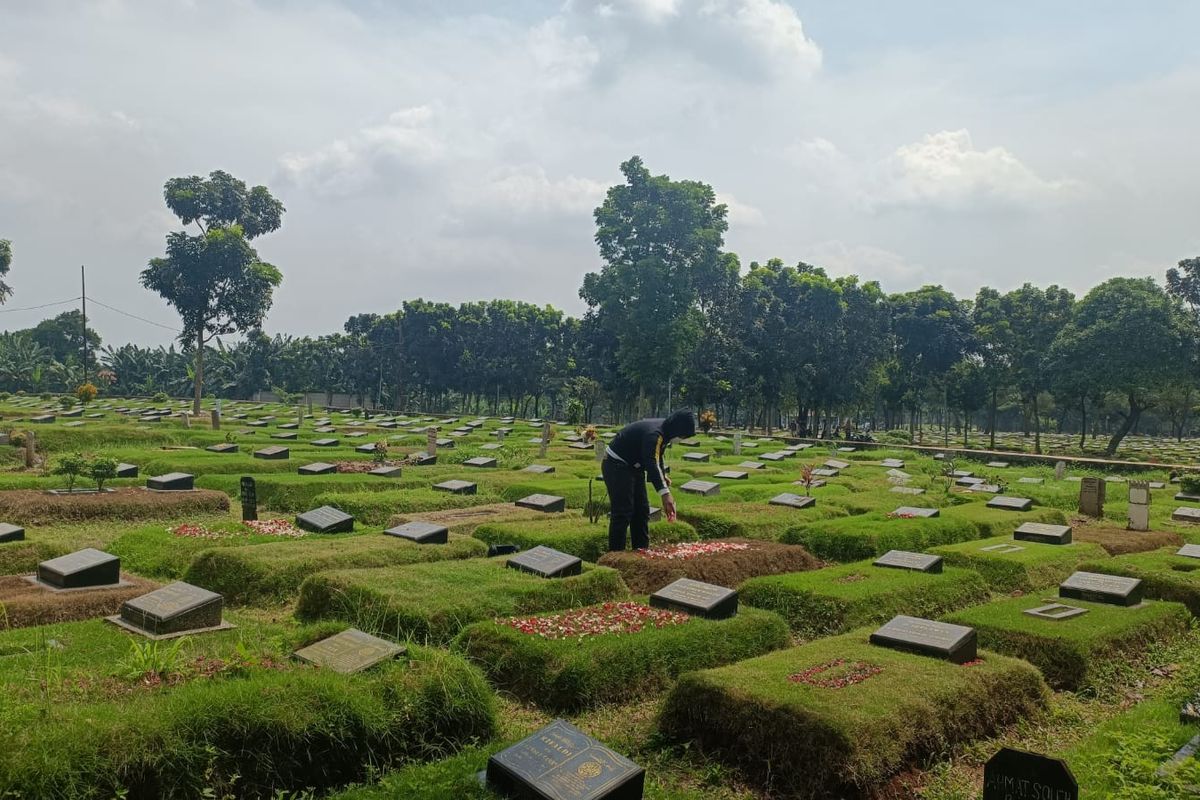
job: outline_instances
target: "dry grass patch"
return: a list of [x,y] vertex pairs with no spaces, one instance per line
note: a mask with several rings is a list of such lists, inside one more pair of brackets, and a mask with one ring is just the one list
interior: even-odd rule
[[55,592],[31,583],[22,576],[0,576],[0,628],[17,628],[89,619],[118,614],[123,602],[147,593],[159,587],[154,581],[122,573],[122,585],[85,591]]
[[98,519],[115,520],[148,520],[180,517],[226,511],[231,507],[229,497],[221,492],[201,489],[177,492],[157,492],[141,488],[123,488],[99,494],[52,495],[38,490],[17,490],[0,492],[0,519],[19,525],[43,525],[64,522],[81,522]]
[[1150,551],[1169,546],[1181,546],[1185,542],[1178,533],[1165,531],[1138,532],[1115,527],[1095,526],[1087,525],[1084,520],[1072,519],[1073,528],[1072,537],[1074,541],[1098,543],[1111,555],[1115,556]]
[[610,552],[601,557],[598,563],[618,570],[631,590],[637,593],[651,593],[680,578],[687,578],[733,588],[752,577],[818,569],[824,564],[801,546],[736,538],[705,541],[701,546],[727,544],[735,547],[690,556],[685,552],[674,558],[675,546],[669,545],[653,548],[650,552],[636,551]]

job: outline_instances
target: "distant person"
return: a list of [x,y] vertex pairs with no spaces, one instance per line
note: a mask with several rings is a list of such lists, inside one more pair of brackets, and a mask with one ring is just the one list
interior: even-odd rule
[[646,419],[627,425],[609,442],[602,465],[602,473],[610,500],[609,551],[620,551],[626,549],[626,531],[629,531],[633,550],[649,548],[649,506],[645,485],[648,480],[662,498],[663,512],[668,520],[675,521],[676,507],[670,489],[671,482],[663,461],[663,449],[672,441],[693,436],[696,430],[695,418],[690,411],[677,411],[665,419]]

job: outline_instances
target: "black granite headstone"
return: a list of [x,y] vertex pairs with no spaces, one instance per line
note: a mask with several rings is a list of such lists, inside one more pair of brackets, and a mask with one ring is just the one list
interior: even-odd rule
[[334,438],[320,438],[310,442],[311,445],[317,447],[334,447],[339,444],[339,440]]
[[433,485],[434,490],[449,492],[453,494],[472,495],[476,494],[477,490],[477,485],[471,482],[455,479],[441,482]]
[[1140,604],[1143,598],[1143,583],[1140,579],[1106,574],[1080,571],[1074,573],[1059,585],[1059,597],[1073,599],[1130,607]]
[[801,509],[815,505],[815,499],[810,496],[804,496],[791,493],[782,493],[770,499],[768,504],[773,505],[783,506],[796,509]]
[[154,490],[164,490],[177,491],[192,490],[194,487],[194,476],[186,473],[170,473],[154,477],[147,480],[147,488]]
[[582,570],[582,561],[577,557],[543,546],[537,546],[508,560],[507,567],[538,575],[544,578],[559,578],[580,575]]
[[520,507],[545,512],[560,512],[565,511],[565,498],[546,494],[533,494],[517,500],[514,504]]
[[716,478],[726,480],[748,480],[749,476],[746,471],[736,470],[723,470],[718,472],[713,476]]
[[71,589],[114,585],[120,583],[120,558],[93,548],[86,548],[75,552],[39,563],[36,572],[37,582],[59,589]]
[[5,542],[17,541],[25,539],[25,528],[7,523],[0,523],[0,543]]
[[684,483],[679,489],[685,493],[702,495],[703,496],[713,496],[719,494],[720,490],[720,485],[713,482],[698,480],[694,480]]
[[685,454],[681,457],[687,461],[701,463],[705,463],[709,461],[711,457],[710,453],[696,452],[690,452]]
[[298,474],[311,476],[333,474],[338,471],[337,465],[324,462],[315,462],[298,467]]
[[223,599],[220,594],[183,582],[178,581],[146,594],[123,603],[119,617],[108,618],[124,627],[156,637],[172,636],[197,631],[223,627],[222,622]]
[[240,478],[239,487],[240,500],[242,507],[242,517],[243,521],[248,521],[257,520],[257,501],[256,482],[254,477],[244,476]]
[[1072,530],[1070,526],[1031,522],[1025,522],[1014,531],[1014,539],[1047,544],[1063,545],[1072,543]]
[[212,445],[205,448],[207,451],[222,454],[237,453],[239,448],[238,444],[226,442]]
[[354,517],[338,509],[328,506],[324,506],[296,515],[296,525],[303,530],[319,533],[343,533],[353,531]]
[[533,800],[643,800],[645,773],[642,768],[593,739],[566,721],[557,720],[522,741],[490,757],[486,771],[480,775],[486,785],[505,796]]
[[1008,496],[996,496],[988,500],[987,507],[992,508],[1022,512],[1031,510],[1033,503],[1032,499]]
[[943,565],[943,557],[935,555],[898,550],[891,550],[873,561],[874,566],[938,574],[942,573]]
[[1003,747],[985,764],[982,800],[1079,800],[1078,784],[1066,763],[1059,759]]
[[681,578],[649,595],[650,606],[669,609],[709,619],[722,619],[736,615],[738,606],[738,595],[735,590],[712,584],[685,578]]
[[139,474],[139,467],[136,465],[124,463],[119,463],[116,478],[136,478]]
[[270,446],[258,450],[253,453],[254,458],[269,460],[285,460],[290,458],[290,452],[289,448],[282,446]]
[[489,457],[484,457],[480,456],[465,460],[462,465],[475,468],[492,468],[497,466],[497,459]]
[[384,530],[385,534],[413,541],[422,544],[447,544],[449,529],[443,525],[420,521],[413,521]]
[[402,474],[402,469],[398,466],[381,466],[370,470],[367,474],[374,477],[393,478],[399,478]]
[[918,654],[932,656],[960,664],[975,660],[977,653],[977,634],[973,628],[902,615],[898,615],[870,635],[870,643],[877,645]]
[[894,510],[892,514],[897,517],[935,518],[940,516],[940,510],[936,508],[916,507],[902,506]]

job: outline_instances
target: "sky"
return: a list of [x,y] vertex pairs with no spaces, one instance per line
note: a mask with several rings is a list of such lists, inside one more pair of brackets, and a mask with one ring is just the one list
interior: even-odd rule
[[639,154],[653,173],[709,182],[730,211],[726,245],[746,263],[777,257],[878,281],[890,293],[934,283],[969,297],[983,284],[1007,291],[1027,282],[1062,285],[1080,293],[1112,275],[1161,276],[1180,259],[1200,255],[1200,47],[1200,3],[1082,1],[979,3],[873,0],[850,3],[744,0],[0,0],[0,237],[13,240],[12,297],[0,312],[0,330],[27,327],[74,304],[19,310],[78,297],[79,265],[87,265],[89,315],[107,343],[167,344],[178,320],[159,298],[140,287],[137,276],[179,224],[161,201],[166,178],[222,170],[269,188],[288,208],[281,229],[254,242],[261,256],[284,272],[265,330],[305,336],[333,332],[353,313],[394,311],[405,298],[457,302],[504,297],[583,312],[578,292],[584,273],[599,269],[592,214],[628,157]]

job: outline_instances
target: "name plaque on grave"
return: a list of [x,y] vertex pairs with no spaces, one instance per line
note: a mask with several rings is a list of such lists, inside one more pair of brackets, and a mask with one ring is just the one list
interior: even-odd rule
[[476,494],[477,486],[475,483],[454,479],[434,484],[432,488],[439,491],[443,491],[455,494],[471,495]]
[[220,443],[218,444],[211,445],[205,448],[208,451],[220,454],[226,454],[238,452],[239,445],[232,443]]
[[737,614],[738,596],[736,591],[725,587],[686,578],[681,578],[650,595],[650,606],[669,609],[709,619],[723,619]]
[[909,570],[937,574],[943,573],[943,557],[935,555],[898,550],[890,550],[873,562],[873,566]]
[[902,615],[898,615],[870,635],[870,643],[877,645],[918,654],[933,656],[959,664],[974,660],[977,653],[977,635],[974,628]]
[[508,560],[507,567],[537,575],[546,578],[559,578],[580,575],[582,570],[582,560],[577,557],[543,546],[537,546]]
[[514,503],[519,507],[550,513],[565,511],[565,498],[546,494],[533,494],[518,500]]
[[762,462],[754,461],[744,461],[737,465],[745,470],[756,470],[761,469],[765,466]]
[[1059,597],[1125,606],[1136,606],[1142,602],[1143,588],[1141,579],[1120,576],[1080,571],[1074,573],[1059,585]]
[[643,800],[645,773],[641,767],[593,739],[566,721],[557,720],[521,742],[490,757],[486,771],[481,776],[488,786],[504,795],[545,800]]
[[1014,531],[1014,539],[1053,545],[1065,545],[1072,543],[1072,530],[1069,526],[1034,522],[1025,522]]
[[116,585],[120,582],[120,561],[118,557],[93,548],[86,548],[75,552],[39,563],[36,572],[36,582],[58,589],[69,589]]
[[1003,748],[985,764],[982,800],[1079,800],[1078,784],[1066,763],[1062,760],[1009,748]]
[[892,512],[892,516],[897,517],[935,518],[940,516],[940,509],[934,508],[900,506]]
[[192,632],[229,627],[222,622],[223,599],[220,594],[183,582],[177,581],[140,597],[125,601],[118,616],[107,618],[122,627],[154,637],[172,637]]
[[464,466],[479,468],[489,468],[497,466],[497,459],[488,457],[474,457],[463,462]]
[[343,674],[351,674],[363,671],[382,662],[393,658],[405,652],[405,647],[366,633],[357,629],[351,628],[296,651],[294,655],[302,661]]
[[1088,609],[1057,603],[1050,603],[1035,608],[1023,610],[1023,614],[1047,620],[1056,621],[1073,618],[1087,613]]
[[253,457],[266,460],[283,460],[290,458],[290,452],[289,448],[282,446],[270,446],[253,452]]
[[1078,511],[1084,515],[1097,518],[1102,518],[1105,499],[1105,482],[1095,477],[1081,478]]
[[296,525],[303,530],[319,533],[341,533],[353,531],[354,517],[340,510],[330,506],[324,506],[296,515]]
[[851,464],[842,460],[834,459],[829,459],[822,463],[826,467],[830,469],[843,470],[849,468]]
[[323,475],[335,473],[338,471],[337,465],[324,462],[314,462],[298,468],[297,473],[303,475]]
[[691,494],[696,494],[704,496],[713,496],[719,494],[720,490],[720,485],[709,481],[693,480],[682,485],[679,489],[683,492]]
[[7,542],[25,540],[25,528],[7,523],[0,523],[0,542]]
[[814,505],[816,501],[810,496],[803,496],[792,493],[782,493],[770,499],[769,504],[774,505],[783,506],[796,509],[802,509]]
[[1183,557],[1194,558],[1200,559],[1200,545],[1194,544],[1186,544],[1176,551],[1175,555]]
[[240,478],[239,487],[240,500],[242,507],[242,518],[244,521],[253,520],[257,520],[257,497],[256,482],[254,477],[244,476]]
[[448,540],[448,528],[443,525],[421,521],[412,521],[383,531],[388,535],[410,540],[422,544],[446,544]]
[[154,490],[183,491],[192,490],[194,485],[194,476],[186,473],[169,473],[147,479],[147,488]]
[[1033,505],[1033,499],[1008,496],[997,496],[988,500],[986,507],[991,508],[1023,512],[1031,509]]
[[691,452],[683,454],[682,458],[687,461],[704,463],[709,461],[711,456],[707,453],[697,452]]
[[714,476],[715,478],[729,480],[748,480],[748,472],[737,470],[723,470],[718,472]]

